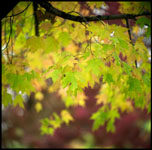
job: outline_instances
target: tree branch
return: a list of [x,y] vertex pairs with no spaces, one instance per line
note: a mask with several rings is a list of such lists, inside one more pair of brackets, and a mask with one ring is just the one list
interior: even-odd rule
[[54,7],[49,3],[46,1],[41,1],[37,0],[37,3],[41,5],[40,6],[44,8],[49,12],[64,19],[66,19],[78,22],[86,22],[86,21],[88,22],[93,21],[106,20],[121,19],[134,19],[139,16],[150,15],[152,14],[148,12],[145,12],[141,14],[136,15],[132,14],[125,14],[111,15],[99,16],[101,15],[93,16],[84,16],[86,17],[72,15],[68,13],[62,12],[64,11],[59,10]]
[[[126,19],[126,23],[128,30],[129,38],[132,44],[133,46],[134,44],[132,40],[131,34],[130,27],[128,19]],[[137,60],[135,60],[135,65],[137,69]]]
[[16,14],[12,14],[11,16],[5,16],[7,17],[11,17],[19,15],[24,12],[26,11],[24,10],[27,10],[31,3],[29,3],[25,9],[20,12]]
[[35,35],[38,36],[39,36],[39,23],[38,18],[36,13],[38,5],[37,7],[37,3],[33,2],[33,9],[34,13],[35,25]]

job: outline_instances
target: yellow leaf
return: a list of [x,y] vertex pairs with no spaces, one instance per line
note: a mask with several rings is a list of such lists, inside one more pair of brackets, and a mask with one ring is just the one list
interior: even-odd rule
[[63,121],[67,124],[70,122],[68,121],[73,121],[74,120],[70,113],[66,110],[62,110],[61,115]]
[[132,112],[134,109],[130,101],[125,102],[122,106],[124,107],[121,107],[121,111],[124,112],[126,110],[128,112]]
[[35,108],[37,112],[40,112],[42,109],[42,104],[39,102],[38,101],[35,105]]
[[67,93],[68,87],[62,88],[62,86],[59,90],[59,92],[58,92],[61,97],[63,98],[67,96]]
[[93,7],[95,6],[99,8],[100,7],[103,5],[106,5],[104,4],[106,3],[97,1],[95,2],[87,2],[88,6]]
[[79,49],[79,47],[73,43],[70,43],[69,45],[65,47],[65,51],[71,52],[72,54],[76,54]]
[[102,104],[100,103],[107,104],[107,95],[103,94],[100,94],[96,96],[97,100],[97,104]]
[[138,34],[139,30],[139,25],[138,27],[137,25],[133,27],[133,33]]
[[83,107],[85,106],[85,102],[86,96],[84,93],[78,93],[75,101],[77,103],[75,104]]
[[35,95],[35,98],[38,100],[42,100],[44,97],[42,93],[41,92],[37,92]]

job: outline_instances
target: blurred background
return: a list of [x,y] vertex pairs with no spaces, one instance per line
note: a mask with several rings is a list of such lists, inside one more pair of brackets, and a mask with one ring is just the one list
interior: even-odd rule
[[43,90],[44,97],[42,101],[43,109],[38,114],[34,108],[34,106],[37,100],[34,99],[34,93],[32,93],[28,101],[26,102],[24,110],[18,107],[14,108],[10,106],[7,108],[2,108],[2,147],[5,148],[150,148],[150,137],[151,127],[150,114],[147,113],[146,110],[136,110],[131,113],[122,113],[120,119],[115,121],[116,129],[115,133],[106,133],[106,127],[104,126],[93,132],[92,130],[93,121],[89,119],[92,113],[96,111],[100,107],[96,105],[96,101],[95,97],[99,90],[99,85],[95,85],[94,89],[88,88],[85,89],[85,93],[87,97],[86,102],[86,107],[80,107],[70,108],[70,111],[75,120],[68,125],[64,125],[60,128],[56,129],[54,136],[48,135],[40,135],[40,119],[50,116],[54,112],[60,112],[60,110],[64,108],[64,104],[57,93],[48,93],[47,90]]

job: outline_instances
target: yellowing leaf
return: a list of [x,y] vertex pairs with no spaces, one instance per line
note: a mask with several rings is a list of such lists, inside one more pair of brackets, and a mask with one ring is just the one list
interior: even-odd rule
[[133,26],[133,33],[138,34],[139,30],[139,26],[135,25],[137,26]]
[[144,37],[139,37],[136,41],[135,45],[135,49],[138,49],[142,54],[142,51],[146,50],[147,52],[147,49],[143,41]]
[[124,103],[120,106],[122,106],[121,109],[122,112],[127,111],[128,112],[132,112],[134,109],[130,101],[128,101]]
[[69,43],[71,39],[70,34],[67,32],[61,32],[59,35],[58,39],[62,47],[63,46],[67,46]]
[[28,49],[29,47],[32,52],[33,52],[38,50],[42,48],[43,48],[44,44],[43,43],[43,38],[42,37],[38,37],[34,36],[30,38],[26,41],[27,43],[26,42]]
[[102,104],[100,103],[107,104],[107,95],[103,94],[100,94],[96,96],[97,100],[97,104]]
[[[61,118],[57,115],[59,114],[53,113],[53,116],[50,116],[50,121],[49,122],[51,126],[52,124],[53,128],[55,128],[55,129],[60,127],[62,122]],[[54,118],[54,119],[53,120],[53,118]]]
[[106,3],[97,1],[95,2],[87,2],[88,6],[93,7],[91,6],[101,7],[102,5],[106,5],[104,4]]
[[73,118],[70,113],[66,110],[62,110],[61,115],[63,121],[67,124],[69,124],[70,121],[73,121]]
[[43,48],[44,48],[46,53],[49,53],[53,51],[57,51],[59,47],[59,43],[58,42],[54,37],[50,36],[48,37],[45,39],[44,38]]
[[75,104],[83,107],[85,106],[85,101],[86,97],[84,93],[78,93],[76,99],[75,100]]
[[51,22],[47,20],[48,21],[43,21],[40,25],[40,29],[42,29],[44,31],[49,31],[51,29],[52,25],[52,23]]
[[44,97],[42,93],[41,92],[37,92],[35,95],[35,98],[38,100],[42,100]]
[[35,105],[35,108],[37,112],[40,112],[42,109],[42,104],[39,102],[38,101]]

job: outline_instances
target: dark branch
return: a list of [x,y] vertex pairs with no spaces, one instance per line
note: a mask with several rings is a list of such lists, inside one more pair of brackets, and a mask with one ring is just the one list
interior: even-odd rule
[[99,16],[101,15],[95,16],[84,16],[86,17],[72,15],[68,13],[66,13],[53,7],[51,4],[46,1],[37,1],[38,4],[40,4],[40,6],[44,8],[49,12],[53,14],[62,18],[78,22],[84,22],[88,21],[86,22],[93,21],[106,20],[121,19],[134,19],[139,16],[147,15],[151,15],[151,13],[147,12],[145,12],[141,14],[136,15],[132,14],[125,14],[113,15]]
[[[130,27],[128,19],[126,19],[126,23],[128,30],[129,38],[132,44],[133,45],[135,44],[133,43],[131,34]],[[135,65],[137,69],[137,60],[135,60]]]
[[33,8],[34,12],[35,26],[35,35],[38,36],[39,36],[39,23],[38,18],[36,13],[38,5],[37,7],[37,3],[33,2]]
[[133,44],[132,41],[131,33],[130,29],[130,25],[129,24],[128,19],[126,19],[126,23],[128,30],[129,38],[132,44]]

